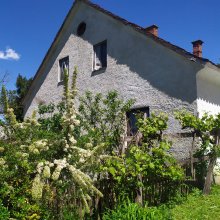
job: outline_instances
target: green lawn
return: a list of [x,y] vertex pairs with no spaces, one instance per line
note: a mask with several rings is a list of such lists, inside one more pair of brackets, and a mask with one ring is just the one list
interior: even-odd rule
[[208,196],[201,195],[201,194],[202,193],[198,192],[193,193],[195,194],[189,195],[187,200],[181,204],[177,206],[172,210],[173,218],[175,220],[220,220],[220,186],[216,186],[212,188],[212,193]]

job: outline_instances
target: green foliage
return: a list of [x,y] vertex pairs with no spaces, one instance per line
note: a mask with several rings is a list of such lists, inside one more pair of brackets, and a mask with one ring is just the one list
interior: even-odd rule
[[9,108],[7,111],[5,125],[5,138],[0,141],[1,150],[0,155],[1,166],[0,167],[0,179],[4,180],[0,182],[0,196],[2,200],[3,205],[9,209],[10,213],[10,217],[18,219],[23,219],[30,216],[35,215],[39,216],[43,212],[38,205],[32,200],[31,191],[33,176],[35,172],[36,161],[39,160],[38,153],[31,151],[30,153],[29,149],[36,140],[36,139],[41,137],[39,130],[39,126],[35,120],[30,119],[21,124],[17,123],[12,111]]
[[20,74],[19,74],[16,80],[16,90],[17,94],[20,99],[24,98],[24,97],[26,94],[31,84],[33,79],[32,78],[28,79]]
[[[5,207],[10,207],[10,216],[17,219],[28,218],[41,218],[49,215],[51,219],[62,219],[63,208],[67,208],[68,204],[81,207],[80,213],[82,218],[85,212],[89,212],[89,203],[94,195],[101,197],[102,193],[95,187],[92,178],[87,174],[91,172],[88,165],[83,168],[84,165],[98,162],[104,145],[98,145],[94,146],[94,150],[86,150],[76,146],[77,142],[74,137],[74,128],[80,123],[76,118],[76,113],[74,105],[74,100],[76,92],[73,84],[72,89],[69,91],[68,85],[64,85],[69,95],[65,96],[64,102],[65,107],[63,112],[57,112],[58,116],[51,115],[55,108],[53,105],[46,107],[40,107],[40,115],[46,114],[50,114],[50,119],[41,117],[38,122],[34,113],[32,118],[27,118],[22,124],[16,120],[13,110],[8,107],[8,101],[5,95],[6,111],[4,124],[5,136],[1,141],[1,149],[0,158],[1,164],[0,169],[0,179],[4,180],[0,185],[2,202]],[[64,108],[58,106],[59,111]],[[99,148],[99,153],[95,150]],[[51,209],[51,214],[47,212]]]
[[4,102],[5,98],[4,96],[7,96],[8,101],[8,105],[14,110],[14,114],[16,115],[16,119],[19,121],[22,121],[23,119],[23,110],[22,101],[26,94],[32,82],[32,78],[28,79],[27,78],[22,76],[19,74],[16,80],[16,89],[7,91],[4,88],[4,86],[2,87],[1,100],[0,99],[1,107],[6,105],[5,104]]
[[8,100],[7,96],[7,92],[5,87],[3,84],[1,94],[1,100],[3,107],[3,113],[6,113],[8,108],[8,101],[6,100]]
[[169,209],[165,206],[155,207],[143,207],[136,203],[133,203],[128,200],[129,201],[123,200],[114,210],[110,210],[104,213],[103,220],[119,220],[117,219],[124,220],[172,220],[171,214]]
[[[197,164],[197,168],[200,168],[197,172],[198,176],[204,178],[206,172],[204,188],[203,192],[207,194],[209,193],[213,176],[213,171],[217,158],[220,154],[220,145],[219,141],[220,135],[220,113],[214,116],[206,113],[200,118],[186,111],[185,111],[175,113],[177,119],[179,120],[181,124],[183,129],[190,129],[195,136],[199,137],[201,141],[194,155],[196,157],[200,159],[199,163]],[[208,157],[208,160],[204,160],[205,156]],[[207,171],[206,169],[207,166]]]
[[7,208],[3,206],[2,202],[1,201],[0,199],[0,220],[4,220],[9,219],[10,215],[10,214]]
[[16,89],[14,90],[9,90],[8,95],[9,99],[9,103],[10,107],[14,109],[14,112],[18,121],[23,121],[23,108],[22,101],[24,98],[30,87],[33,80],[32,78],[28,79],[20,74],[19,74],[16,80]]
[[[131,145],[126,153],[119,158],[112,159],[108,160],[103,169],[104,172],[109,172],[115,181],[116,187],[116,195],[120,195],[122,192],[128,195],[131,199],[141,187],[145,201],[146,200],[151,204],[157,205],[167,201],[174,197],[180,186],[181,182],[183,179],[183,171],[177,164],[173,156],[168,152],[172,144],[162,138],[162,132],[167,126],[167,117],[164,115],[158,115],[152,114],[151,118],[143,119],[139,118],[138,125],[142,135],[142,139],[139,145]],[[159,189],[161,183],[163,190]]]
[[[0,197],[2,201],[0,208],[4,214],[16,219],[86,219],[91,214],[93,219],[98,219],[107,208],[113,209],[118,207],[122,213],[129,212],[134,219],[142,219],[141,215],[145,215],[152,219],[166,219],[167,213],[166,209],[142,207],[134,203],[138,194],[143,193],[142,204],[147,201],[150,205],[157,205],[170,200],[177,191],[182,179],[182,171],[169,151],[172,144],[164,138],[163,133],[167,126],[167,116],[163,114],[154,114],[149,118],[144,119],[139,117],[137,125],[140,130],[130,143],[126,141],[126,113],[133,104],[133,100],[122,101],[116,91],[111,91],[105,96],[99,94],[93,95],[88,91],[80,100],[78,112],[75,106],[77,69],[75,68],[71,83],[65,70],[63,101],[58,105],[52,104],[39,106],[38,112],[33,112],[32,117],[26,119],[22,122],[16,119],[14,112],[10,105],[10,99],[3,87],[2,94],[5,112],[5,119],[1,123],[4,134],[0,141],[0,180]],[[130,200],[119,206],[121,193],[127,195]],[[25,81],[20,77],[18,84],[22,87]],[[119,215],[116,210],[104,215],[111,215]],[[25,89],[16,91],[22,96]]]
[[144,118],[139,118],[138,121],[137,125],[139,129],[139,130],[143,135],[143,141],[149,144],[150,146],[152,143],[152,141],[157,140],[161,140],[162,137],[161,136],[163,132],[163,131],[167,129],[167,124],[168,118],[166,114],[161,113],[157,115],[154,112],[153,114],[152,112],[151,117],[143,119]]
[[65,111],[65,106],[64,102],[62,102],[55,106],[52,102],[51,104],[45,105],[42,104],[38,106],[38,109],[39,117],[38,121],[41,125],[42,129],[48,132],[52,132],[59,133],[59,132],[62,128],[61,121],[62,123],[62,117]]
[[122,140],[121,136],[124,135],[126,122],[125,117],[126,112],[129,110],[133,103],[133,100],[129,100],[125,102],[119,98],[117,91],[110,91],[105,97],[100,93],[93,96],[91,92],[87,91],[84,96],[80,98],[80,102],[78,118],[80,121],[79,134],[85,133],[79,137],[78,142],[80,144],[85,142],[89,142],[93,145],[100,143],[105,143],[107,147],[105,152],[111,155],[113,151],[120,153],[121,148]]

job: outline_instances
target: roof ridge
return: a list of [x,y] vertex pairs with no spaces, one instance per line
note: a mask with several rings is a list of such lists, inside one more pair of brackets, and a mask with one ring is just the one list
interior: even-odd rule
[[196,56],[190,52],[184,49],[179,46],[175,45],[164,39],[154,35],[148,32],[146,32],[145,28],[141,26],[127,20],[105,9],[100,6],[101,5],[96,4],[89,0],[75,0],[77,1],[81,1],[94,8],[98,10],[103,13],[104,13],[121,22],[126,25],[130,26],[136,30],[137,31],[147,36],[164,46],[169,48],[174,51],[188,58],[195,58],[201,61],[205,62],[209,62],[215,66],[219,68],[217,65],[208,59],[207,58],[199,57]]
[[[105,9],[89,0],[75,0],[72,5],[65,18],[55,37],[45,55],[38,69],[37,70],[30,87],[31,88],[34,82],[39,75],[40,74],[40,70],[44,64],[52,49],[59,36],[62,31],[64,26],[70,15],[75,6],[78,2],[82,2],[90,6],[103,13],[108,15],[117,20],[121,22],[125,25],[131,26],[133,28],[137,31],[149,37],[164,46],[189,59],[194,58],[195,58],[203,62],[209,62],[213,65],[220,69],[220,67],[219,66],[208,59],[195,56],[191,53],[182,48],[171,43],[165,40],[150,33],[146,32],[145,28],[142,27],[123,18]],[[30,88],[28,92],[22,101],[22,103],[24,103],[27,97],[30,90]]]

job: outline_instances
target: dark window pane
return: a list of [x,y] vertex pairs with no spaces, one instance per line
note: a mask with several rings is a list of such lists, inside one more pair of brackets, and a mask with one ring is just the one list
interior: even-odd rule
[[149,113],[149,107],[144,107],[140,108],[132,109],[131,111],[127,112],[128,128],[127,136],[128,134],[128,136],[132,136],[136,134],[138,130],[136,123],[137,123],[137,118],[140,117],[145,118],[150,116]]
[[86,29],[86,24],[87,23],[84,22],[80,23],[77,29],[77,34],[78,36],[82,36],[84,33]]
[[102,67],[107,67],[107,44],[105,41],[102,45],[101,50],[101,55],[102,63]]

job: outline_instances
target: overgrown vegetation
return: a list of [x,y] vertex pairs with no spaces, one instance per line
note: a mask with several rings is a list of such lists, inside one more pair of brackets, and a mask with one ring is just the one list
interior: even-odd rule
[[194,149],[194,153],[193,157],[199,159],[200,171],[200,176],[204,178],[205,184],[204,182],[203,194],[209,194],[211,189],[211,185],[213,180],[213,175],[214,167],[216,164],[217,158],[220,154],[220,145],[219,141],[220,135],[220,114],[213,116],[214,115],[205,114],[200,118],[188,112],[183,111],[176,114],[176,117],[180,122],[184,130],[185,129],[189,129],[193,132],[194,142],[196,137],[198,137],[201,143]]
[[137,124],[141,133],[137,134],[133,141],[125,153],[121,155],[120,159],[114,159],[108,160],[103,169],[105,171],[109,174],[112,179],[112,186],[110,186],[108,192],[111,192],[119,197],[122,192],[129,197],[131,201],[135,201],[140,204],[143,204],[145,200],[151,205],[158,205],[169,201],[177,192],[183,179],[183,171],[177,164],[175,159],[168,152],[172,144],[163,137],[163,132],[167,127],[167,116],[163,114],[158,115],[152,114],[150,118],[139,118]]
[[[165,204],[171,204],[177,196],[181,197],[180,189],[184,179],[183,171],[169,151],[172,143],[167,140],[163,134],[168,125],[168,117],[164,114],[153,114],[148,118],[143,118],[140,114],[136,115],[138,131],[133,137],[128,140],[126,130],[126,114],[130,109],[134,102],[133,100],[124,101],[120,99],[116,91],[111,91],[105,96],[88,92],[80,99],[79,109],[75,108],[77,69],[75,68],[71,83],[65,71],[63,101],[59,104],[40,105],[38,111],[33,113],[32,117],[28,118],[21,123],[16,117],[8,99],[7,92],[3,86],[1,94],[5,118],[0,122],[3,130],[0,142],[0,180],[0,210],[0,219],[61,219],[122,219],[172,219],[171,213]],[[179,113],[178,118],[184,127],[190,127],[194,118]]]

